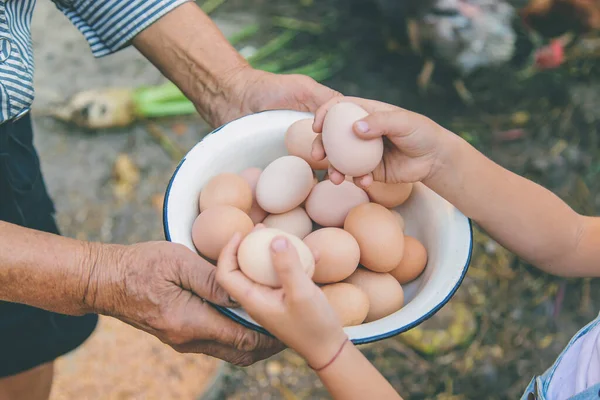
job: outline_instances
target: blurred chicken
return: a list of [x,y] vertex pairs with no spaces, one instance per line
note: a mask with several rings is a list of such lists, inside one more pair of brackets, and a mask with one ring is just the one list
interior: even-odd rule
[[[581,37],[596,31],[600,31],[600,0],[530,0],[529,4],[520,10],[519,14],[525,26],[539,35],[544,39],[552,39],[549,45],[541,46],[536,53],[536,67],[550,68],[559,66],[564,60],[565,50],[558,47],[573,49]],[[546,63],[552,59],[556,62]]]
[[555,38],[569,33],[574,35],[578,35],[590,33],[594,31],[600,31],[600,0],[531,0],[528,5],[520,10],[519,13],[525,25],[547,38]]
[[[530,0],[528,5],[519,10],[519,14],[525,26],[543,38],[537,38],[538,42],[548,38],[552,39],[549,45],[542,46],[536,51],[536,67],[558,67],[564,60],[565,50],[558,50],[558,46],[576,51],[575,46],[581,37],[596,31],[600,31],[600,0]],[[551,54],[557,62],[546,65],[545,62]],[[544,61],[540,65],[539,61]]]
[[465,103],[472,103],[472,96],[465,86],[463,79],[477,69],[501,65],[511,60],[515,52],[516,34],[511,25],[516,13],[513,7],[504,0],[429,0],[425,1],[413,0],[375,0],[385,15],[403,19],[406,23],[411,47],[425,57],[426,61],[418,79],[418,84],[421,90],[427,90],[436,62],[451,70],[455,77],[453,82],[458,94]]

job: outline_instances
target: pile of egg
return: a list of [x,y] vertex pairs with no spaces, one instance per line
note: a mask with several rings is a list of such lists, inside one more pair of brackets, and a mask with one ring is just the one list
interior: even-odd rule
[[[311,158],[312,143],[316,135],[312,129],[312,119],[298,120],[287,129],[285,140],[288,155],[274,160],[265,169],[249,168],[239,173],[222,173],[213,177],[203,188],[199,197],[199,214],[193,225],[192,236],[194,244],[199,253],[208,259],[217,260],[220,252],[236,231],[244,236],[238,251],[238,260],[241,271],[255,282],[276,288],[281,286],[271,263],[269,245],[275,236],[282,235],[287,237],[298,253],[304,270],[322,290],[345,326],[352,326],[377,320],[398,311],[405,304],[402,285],[414,280],[423,272],[427,262],[427,250],[416,238],[404,234],[404,222],[402,216],[393,209],[409,199],[413,184],[389,184],[375,182],[365,190],[355,185],[350,177],[361,175],[361,157],[355,157],[348,164],[350,170],[356,169],[353,176],[340,167],[342,161],[332,162],[333,149],[337,148],[348,153],[347,142],[329,144],[334,136],[353,135],[351,131],[352,122],[363,116],[347,103],[340,103],[337,114],[333,108],[327,115],[323,131],[323,142],[329,158],[318,162]],[[348,173],[346,180],[339,185],[332,184],[324,173],[330,161],[340,172]],[[378,164],[367,160],[365,168],[368,174]],[[354,116],[331,122],[335,117],[345,112]],[[257,223],[263,223],[267,228],[251,232]],[[374,152],[381,160],[381,152],[375,143]],[[317,173],[325,175],[322,181],[317,180]],[[318,255],[318,263],[313,259],[313,251]],[[336,133],[328,134],[334,128]]]

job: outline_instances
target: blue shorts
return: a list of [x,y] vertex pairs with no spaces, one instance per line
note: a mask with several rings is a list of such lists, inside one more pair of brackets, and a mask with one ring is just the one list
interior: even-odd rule
[[[0,301],[0,378],[16,374],[53,360],[77,347],[85,341],[95,329],[98,317],[92,314],[78,317],[59,314],[20,304]],[[17,121],[0,124],[0,220],[42,231],[59,234],[54,218],[54,206],[48,194],[40,169],[39,159],[33,145],[33,132],[30,116],[26,115]]]

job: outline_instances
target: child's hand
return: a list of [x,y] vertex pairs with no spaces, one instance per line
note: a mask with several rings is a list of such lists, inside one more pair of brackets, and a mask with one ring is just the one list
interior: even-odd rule
[[[327,102],[316,111],[313,130],[318,133],[322,132],[323,122],[328,110],[334,105],[341,102],[352,102],[366,110],[370,115],[356,122],[353,127],[357,136],[368,139],[384,136],[384,151],[382,163],[373,171],[372,176],[354,177],[355,182],[361,186],[368,186],[373,180],[389,183],[404,183],[422,181],[432,176],[436,170],[439,153],[444,146],[443,141],[454,135],[424,116],[392,105],[376,101],[352,97],[340,97]],[[319,134],[313,145],[313,158],[321,160],[326,156]],[[338,184],[344,180],[344,176],[330,166],[328,174],[331,181]]]
[[239,302],[249,315],[266,329],[307,360],[310,365],[317,368],[327,363],[335,354],[346,338],[339,319],[329,304],[324,294],[303,271],[295,248],[283,237],[276,237],[271,243],[271,255],[275,268],[283,287],[278,290],[253,282],[238,268],[237,251],[241,241],[240,235],[236,234],[222,251],[218,259],[217,272],[217,281],[235,300]]

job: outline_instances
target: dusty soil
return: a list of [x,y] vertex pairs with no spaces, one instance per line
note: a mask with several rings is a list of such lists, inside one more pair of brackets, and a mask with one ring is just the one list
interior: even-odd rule
[[[423,61],[403,51],[390,52],[385,32],[374,11],[348,9],[339,14],[331,11],[330,2],[300,8],[296,2],[246,2],[230,0],[215,16],[226,33],[255,18],[290,11],[326,24],[328,34],[317,38],[307,36],[296,45],[337,48],[338,43],[350,43],[344,53],[345,67],[326,84],[346,94],[378,99],[422,112],[466,138],[499,163],[552,189],[580,212],[597,215],[600,208],[599,183],[600,77],[598,60],[574,62],[556,71],[542,72],[524,81],[517,79],[514,68],[478,73],[466,82],[477,100],[473,108],[460,104],[444,76],[437,76],[432,92],[422,97],[417,91],[415,80]],[[532,376],[550,365],[572,335],[600,310],[600,284],[599,280],[563,279],[545,275],[507,252],[482,233],[478,233],[474,257],[467,278],[448,308],[465,304],[475,317],[475,333],[468,343],[440,354],[426,356],[413,349],[402,336],[365,347],[364,351],[406,399],[517,399]],[[176,163],[152,140],[144,123],[115,131],[86,132],[40,116],[35,118],[38,146],[48,184],[58,208],[58,220],[65,235],[86,239],[124,243],[163,238],[159,211],[161,196]],[[36,62],[37,110],[42,110],[54,101],[63,101],[77,91],[93,87],[133,86],[163,82],[161,75],[132,49],[95,61],[82,37],[49,2],[38,2],[33,27]],[[222,399],[310,399],[328,398],[326,391],[300,358],[288,351],[246,369],[229,367]],[[158,126],[183,148],[189,148],[211,129],[198,117],[157,121]],[[124,191],[114,182],[113,169],[118,156],[131,160],[141,179]],[[192,387],[198,383],[187,373],[184,378],[162,375],[166,386],[174,383]],[[64,398],[78,384],[62,381],[55,398]],[[91,392],[76,398],[108,398],[106,393]],[[120,363],[144,363],[147,359],[124,359],[116,356]],[[156,397],[150,386],[140,398]],[[165,351],[164,363],[177,362]],[[90,369],[82,364],[81,374]],[[114,367],[107,360],[106,371]],[[116,346],[105,351],[119,351]]]
[[181,354],[167,346],[154,337],[143,332],[114,318],[100,317],[98,328],[89,340],[77,350],[59,359],[56,364],[57,373],[53,385],[51,400],[92,399],[189,399],[196,398],[222,377],[221,373],[224,363],[210,356],[191,354]]

